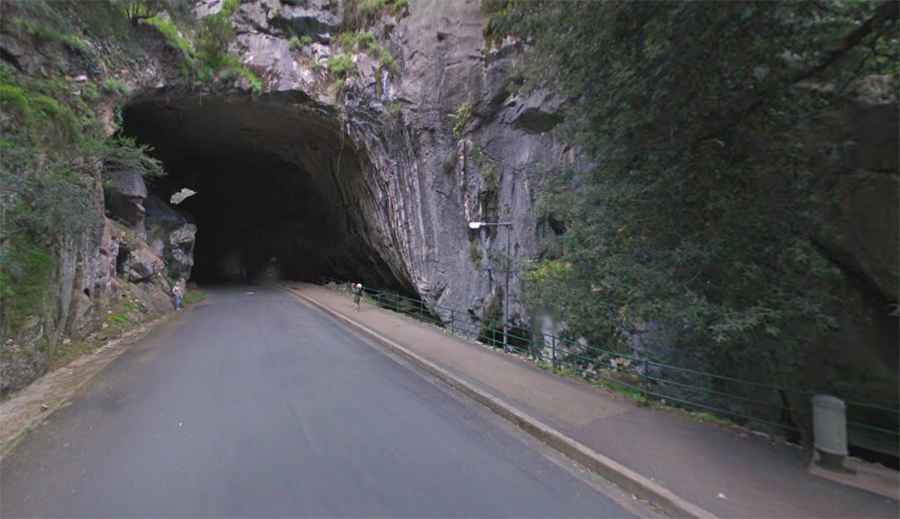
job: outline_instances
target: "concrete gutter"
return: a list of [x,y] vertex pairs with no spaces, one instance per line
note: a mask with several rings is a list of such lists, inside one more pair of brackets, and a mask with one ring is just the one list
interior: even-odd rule
[[571,438],[502,400],[477,387],[364,325],[344,315],[293,289],[288,289],[297,297],[377,342],[449,386],[486,407],[496,414],[512,422],[522,430],[586,468],[616,484],[625,490],[660,507],[666,514],[676,517],[690,517],[700,519],[718,519],[714,514],[676,495],[666,488]]

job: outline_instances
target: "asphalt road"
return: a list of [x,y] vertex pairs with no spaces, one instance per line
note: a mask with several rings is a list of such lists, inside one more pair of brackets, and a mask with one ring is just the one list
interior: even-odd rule
[[605,494],[528,445],[518,434],[482,410],[396,362],[318,311],[308,308],[282,290],[235,287],[211,291],[209,299],[152,333],[104,370],[85,393],[30,434],[0,465],[0,516],[83,517],[311,516],[622,517],[631,515]]

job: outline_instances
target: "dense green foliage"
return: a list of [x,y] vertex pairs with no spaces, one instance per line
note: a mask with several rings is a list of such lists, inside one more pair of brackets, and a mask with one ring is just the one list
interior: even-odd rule
[[87,49],[87,46],[83,39],[74,34],[61,32],[50,26],[19,18],[14,18],[9,22],[19,30],[26,32],[41,40],[48,41],[54,41],[62,43],[72,49],[83,51]]
[[329,57],[326,63],[329,73],[340,79],[344,79],[355,70],[355,66],[350,55],[342,52]]
[[806,162],[812,153],[792,133],[810,114],[829,106],[833,98],[798,86],[804,81],[826,81],[839,89],[866,73],[898,73],[896,5],[856,1],[816,2],[579,2],[490,0],[482,6],[492,17],[486,33],[493,41],[509,33],[530,42],[528,66],[523,71],[527,86],[551,86],[573,99],[568,135],[585,149],[593,165],[587,172],[559,172],[541,205],[544,224],[562,230],[562,249],[535,265],[526,278],[530,303],[559,313],[573,333],[609,347],[628,348],[629,338],[655,323],[674,347],[695,352],[711,363],[730,367],[742,357],[775,373],[793,369],[798,355],[833,325],[835,270],[809,238],[816,223],[812,207],[817,171]]
[[29,236],[10,243],[4,250],[0,263],[5,267],[0,270],[0,301],[4,301],[2,323],[10,329],[17,329],[29,316],[34,315],[35,310],[41,308],[49,297],[49,290],[55,270],[55,259],[48,247]]
[[196,23],[190,18],[181,21],[173,15],[173,10],[167,8],[150,17],[144,18],[140,21],[156,28],[164,38],[169,46],[178,52],[182,60],[182,71],[187,78],[202,83],[208,83],[217,80],[229,80],[239,76],[247,81],[252,91],[257,94],[261,93],[263,85],[256,73],[241,62],[238,57],[227,50],[234,36],[234,32],[231,18],[239,6],[239,0],[225,0],[220,11],[213,15],[208,16]]
[[4,15],[19,22],[3,25],[0,30],[14,38],[34,41],[49,58],[40,76],[27,76],[4,63],[0,67],[0,220],[0,335],[12,333],[31,316],[41,316],[55,279],[60,246],[96,229],[102,218],[98,185],[101,175],[119,171],[137,171],[149,175],[163,174],[161,164],[147,155],[147,149],[128,139],[109,138],[95,111],[100,103],[121,103],[128,86],[116,77],[73,79],[66,77],[65,61],[53,59],[73,52],[91,67],[101,60],[90,40],[114,37],[125,48],[131,24],[120,2],[95,2],[88,9],[76,2],[53,2],[27,1],[4,5]]

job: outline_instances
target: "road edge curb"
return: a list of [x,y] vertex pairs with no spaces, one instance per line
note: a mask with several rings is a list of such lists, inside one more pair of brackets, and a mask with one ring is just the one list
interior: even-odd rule
[[636,496],[650,501],[664,510],[667,514],[679,517],[692,517],[698,519],[719,519],[714,514],[676,495],[668,489],[554,429],[510,404],[484,391],[381,334],[306,295],[302,294],[295,289],[287,288],[291,293],[329,315],[343,322],[386,347],[449,386],[459,391],[471,399],[483,405],[496,414],[511,422],[533,437],[593,472],[613,482]]

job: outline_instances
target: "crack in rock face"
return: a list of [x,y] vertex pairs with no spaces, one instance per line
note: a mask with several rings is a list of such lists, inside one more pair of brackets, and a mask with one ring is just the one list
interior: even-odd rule
[[240,95],[165,97],[147,97],[129,104],[124,113],[124,132],[153,147],[155,154],[162,160],[169,175],[152,183],[149,191],[165,200],[184,187],[198,192],[178,206],[193,217],[198,228],[192,279],[202,282],[257,281],[275,277],[297,280],[317,281],[330,277],[359,280],[367,284],[409,291],[410,281],[395,273],[404,271],[375,227],[373,190],[379,189],[365,181],[370,160],[343,131],[335,110],[313,103],[301,93],[281,93],[255,97]]

